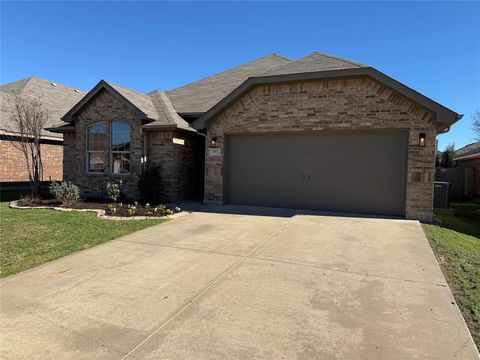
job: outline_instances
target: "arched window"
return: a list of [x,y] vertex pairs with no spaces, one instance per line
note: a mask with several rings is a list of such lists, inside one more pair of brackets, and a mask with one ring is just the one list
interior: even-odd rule
[[130,168],[130,155],[131,133],[131,128],[129,124],[125,122],[119,121],[113,121],[111,128],[111,172],[114,174],[129,174],[131,169]]
[[87,171],[90,173],[104,173],[106,168],[106,151],[108,142],[107,141],[107,122],[98,122],[93,124],[92,124],[87,127]]

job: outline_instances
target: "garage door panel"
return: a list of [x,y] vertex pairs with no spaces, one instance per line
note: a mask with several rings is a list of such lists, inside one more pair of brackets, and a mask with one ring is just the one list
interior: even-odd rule
[[227,199],[229,203],[265,206],[285,207],[393,215],[404,215],[405,197],[407,138],[406,132],[323,132],[314,134],[301,133],[277,135],[237,135],[228,137],[227,170]]

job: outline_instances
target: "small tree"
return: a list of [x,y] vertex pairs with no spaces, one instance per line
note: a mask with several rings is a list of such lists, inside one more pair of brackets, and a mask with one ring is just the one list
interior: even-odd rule
[[452,143],[447,145],[441,156],[441,166],[445,168],[452,167],[454,163],[453,159],[455,151],[455,147],[454,143]]
[[476,140],[479,140],[480,142],[480,108],[476,110],[472,116],[472,129],[474,133]]
[[9,114],[9,121],[6,127],[9,132],[14,134],[10,136],[10,143],[16,148],[20,150],[23,155],[26,165],[32,193],[33,196],[38,196],[40,191],[40,183],[43,178],[43,172],[41,150],[41,142],[42,130],[46,125],[50,117],[49,111],[44,106],[41,98],[13,96],[9,102],[2,104],[4,111]]

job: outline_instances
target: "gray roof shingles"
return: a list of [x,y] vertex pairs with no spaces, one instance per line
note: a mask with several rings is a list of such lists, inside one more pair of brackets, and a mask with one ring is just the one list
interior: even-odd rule
[[148,94],[148,96],[151,98],[154,105],[158,110],[158,118],[154,121],[145,125],[144,128],[148,129],[152,128],[170,126],[174,126],[186,130],[195,131],[182,117],[178,115],[173,106],[171,102],[165,93],[157,90]]
[[284,65],[263,73],[259,76],[264,76],[281,75],[311,72],[335,70],[366,67],[367,66],[350,60],[340,58],[318,52],[314,52],[306,56],[295,61],[290,62]]
[[261,74],[291,62],[292,60],[276,54],[272,54],[253,61],[200,80],[168,91],[166,93],[178,113],[202,113],[207,111],[247,79],[247,78]]
[[[34,77],[27,78],[0,86],[0,97],[1,101],[0,114],[0,130],[13,131],[10,116],[10,112],[8,108],[12,102],[15,96],[30,97],[40,97],[44,105],[50,113],[50,118],[46,127],[54,126],[59,123],[62,116],[78,102],[82,99],[86,92],[81,90],[75,89],[69,86]],[[45,131],[44,135],[62,138],[61,134]]]
[[149,95],[140,93],[133,90],[128,89],[119,85],[111,83],[112,82],[104,81],[106,82],[117,91],[126,99],[132,103],[136,107],[141,111],[146,114],[148,118],[153,119],[158,119],[159,117],[158,109],[154,104],[151,97]]

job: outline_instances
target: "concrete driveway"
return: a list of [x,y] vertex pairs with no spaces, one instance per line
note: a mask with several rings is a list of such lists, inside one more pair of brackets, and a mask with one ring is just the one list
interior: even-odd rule
[[[1,309],[1,359],[251,359],[478,359],[478,354],[450,291],[418,222],[414,221],[296,214],[288,211],[235,207],[214,207],[133,234],[2,280]],[[231,213],[215,213],[219,209]]]

